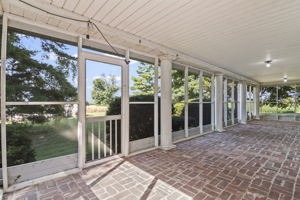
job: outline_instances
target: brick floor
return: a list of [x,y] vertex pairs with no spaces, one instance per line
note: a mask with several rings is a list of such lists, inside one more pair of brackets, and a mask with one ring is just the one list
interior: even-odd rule
[[128,200],[143,199],[164,199],[168,200],[201,199],[220,199],[224,200],[229,199],[257,200],[268,199],[300,199],[300,177],[299,173],[300,157],[300,123],[267,121],[253,121],[248,124],[228,128],[226,132],[210,134],[177,144],[176,148],[169,151],[156,150],[124,159],[120,159],[95,167],[87,169],[80,173],[34,186],[6,195],[5,199],[41,199],[45,200],[76,199],[124,199]]

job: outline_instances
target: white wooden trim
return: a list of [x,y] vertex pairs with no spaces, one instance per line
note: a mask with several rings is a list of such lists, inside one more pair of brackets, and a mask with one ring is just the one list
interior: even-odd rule
[[[104,143],[103,141],[104,147],[103,146],[104,153],[104,159],[107,155],[107,129],[106,122],[108,121],[104,121]],[[93,158],[92,160],[94,160]]]
[[[279,87],[277,84],[276,89],[276,113],[278,113],[278,91]],[[277,121],[279,119],[277,116]]]
[[110,134],[109,132],[110,145],[109,149],[110,151],[109,152],[111,157],[112,153],[112,120],[109,120],[110,126]]
[[226,128],[228,124],[227,114],[228,110],[227,109],[227,103],[228,105],[227,99],[228,93],[227,95],[228,80],[229,79],[225,78],[223,84],[224,85],[223,90],[223,94],[224,104],[223,102],[224,108],[223,110],[224,114],[223,112],[224,124]]
[[110,116],[106,116],[92,117],[88,117],[86,118],[86,122],[96,122],[101,121],[116,120],[121,120],[121,115],[108,115]]
[[214,106],[215,102],[214,104],[215,100],[215,78],[214,73],[211,77],[211,127],[213,132],[215,129],[215,104]]
[[135,102],[127,102],[130,104],[155,104],[155,102],[145,102],[141,101],[137,101]]
[[155,61],[154,68],[155,72],[154,83],[154,103],[155,101],[154,108],[154,140],[155,138],[154,144],[155,142],[155,147],[158,147],[159,145],[159,132],[158,134],[159,128],[159,123],[158,118],[159,118],[158,114],[159,110],[158,93],[158,80],[159,76],[158,71],[158,57],[155,57]]
[[116,155],[115,155],[108,157],[97,160],[92,160],[94,161],[87,162],[84,164],[84,168],[86,168],[97,165],[102,164],[109,161],[117,159],[123,157],[123,155],[122,154],[118,154]]
[[6,65],[7,35],[7,31],[8,19],[6,14],[4,12],[2,23],[2,30],[1,57],[1,148],[2,152],[1,156],[2,160],[2,168],[3,188],[4,192],[6,192],[8,188],[8,184],[7,165],[7,154],[6,133],[6,107],[5,103],[6,99]]
[[85,60],[82,54],[82,39],[80,36],[78,39],[78,68],[79,66],[78,75],[78,86],[79,104],[79,108],[78,129],[78,167],[82,169],[86,159],[86,118],[86,109],[85,105],[86,101],[86,80],[85,82],[86,76],[85,78],[86,74]]
[[94,140],[94,124],[92,121],[91,125],[91,129],[92,129],[90,133],[91,135],[91,148],[92,156],[92,160],[95,160],[95,155]]
[[200,100],[199,105],[199,120],[200,134],[204,133],[203,132],[203,101],[202,103],[203,99],[203,72],[202,69],[199,73],[199,102]]
[[234,102],[235,97],[234,92],[235,94],[234,85],[234,80],[233,83],[231,86],[231,105],[232,103],[231,107],[232,106],[231,108],[232,110],[231,114],[232,126],[235,122],[234,118],[235,108],[236,110],[235,105],[235,100]]
[[188,110],[188,104],[189,106],[188,99],[188,73],[189,67],[187,66],[185,66],[184,71],[184,103],[185,101],[184,108],[185,108],[184,113],[185,113],[184,118],[184,125],[185,137],[188,137],[189,135],[188,128],[189,130],[188,123],[189,122],[188,119],[189,115]]
[[[121,132],[121,151],[124,156],[127,156],[129,153],[129,66],[126,64],[124,64],[122,68],[122,109]],[[130,59],[129,54],[130,53],[129,50],[126,50],[126,60],[128,60]]]
[[75,104],[79,104],[79,101],[73,101],[71,102],[6,102],[7,107],[8,106],[15,105],[62,105]]
[[[119,121],[115,120],[115,154],[117,154],[118,150],[118,122]],[[99,159],[100,157],[100,149],[99,151]],[[100,146],[100,142],[99,144],[99,148],[102,148]],[[100,140],[100,134],[99,136],[99,142]],[[100,128],[99,129],[99,134],[100,132]],[[100,125],[98,126],[100,127]]]
[[101,157],[101,123],[99,120],[97,124],[98,124],[98,132],[97,145],[98,149],[97,147],[98,155],[98,159],[102,158]]
[[94,53],[85,51],[82,51],[82,55],[85,59],[86,60],[90,60],[94,61],[99,62],[110,64],[120,66],[122,67],[125,63],[125,61],[119,58],[112,57],[104,55]]

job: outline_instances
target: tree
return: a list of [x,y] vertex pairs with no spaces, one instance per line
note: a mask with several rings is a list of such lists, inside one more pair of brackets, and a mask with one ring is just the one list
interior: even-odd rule
[[184,71],[182,70],[181,70],[176,69],[172,70],[172,96],[173,102],[177,102],[184,101]]
[[[69,81],[70,77],[75,78],[77,71],[77,58],[66,53],[67,48],[65,44],[60,42],[43,39],[32,36],[28,36],[11,31],[8,32],[7,64],[6,81],[7,79],[6,90],[7,100],[15,102],[34,101],[71,101],[77,99],[77,89]],[[64,109],[60,106],[39,106],[38,110],[36,106],[9,106],[6,113],[10,116],[18,115],[23,117],[23,120],[29,119],[34,115],[34,119],[38,119],[37,115],[45,119],[45,116],[58,115],[63,115]],[[23,45],[22,40],[28,38],[35,40],[34,45],[37,45],[36,50],[30,50]],[[54,63],[49,62],[49,56],[52,55],[55,59]],[[42,122],[45,120],[38,120],[38,122]]]
[[132,87],[131,88],[132,90],[136,90],[134,92],[134,95],[138,96],[139,95],[154,95],[154,82],[155,72],[154,67],[152,64],[148,64],[141,62],[139,66],[138,65],[138,69],[136,72],[138,76],[136,77],[132,77],[133,82],[134,82]]
[[[69,82],[76,77],[77,69],[77,58],[68,54],[68,47],[64,43],[40,38],[33,36],[29,36],[9,30],[7,40],[7,54],[6,77],[6,100],[15,102],[36,101],[72,101],[77,99],[77,88]],[[8,119],[12,122],[7,124],[7,154],[9,166],[35,161],[35,152],[32,146],[32,141],[30,136],[32,133],[33,123],[42,123],[56,116],[64,116],[64,107],[56,105],[39,106],[27,105],[25,106],[7,106],[7,113]],[[30,46],[35,48],[31,50],[24,45],[24,42],[29,42],[30,38]],[[52,57],[50,62],[50,55]]]
[[[181,70],[176,69],[172,70],[172,98],[174,102],[177,102],[184,101],[184,70]],[[195,99],[199,99],[199,83],[198,74],[193,73],[189,73],[188,78],[188,96],[189,100]],[[207,76],[203,76],[203,82],[202,80],[203,88],[203,99],[206,100],[210,99],[211,83],[211,78]]]
[[297,87],[292,85],[288,85],[290,86],[280,86],[278,89],[278,94],[277,91],[276,86],[266,87],[262,87],[261,92],[261,99],[263,100],[264,104],[276,105],[277,99],[278,96],[278,103],[279,101],[278,107],[283,108],[285,108],[291,106],[297,99],[296,95],[297,93]]
[[120,89],[116,84],[117,84],[117,80],[115,75],[110,75],[107,77],[106,78],[105,74],[102,74],[100,78],[96,78],[93,82],[93,84],[92,97],[95,103],[101,105],[108,105],[112,100],[117,91]]

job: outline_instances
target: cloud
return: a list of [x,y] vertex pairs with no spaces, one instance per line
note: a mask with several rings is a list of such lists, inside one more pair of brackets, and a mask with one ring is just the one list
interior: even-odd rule
[[102,77],[100,76],[94,76],[92,79],[94,80]]
[[[102,76],[94,76],[92,79],[94,80],[100,78],[102,78]],[[121,76],[115,76],[115,77],[117,81],[121,81]],[[105,76],[106,80],[110,80],[112,78],[109,74],[108,76]]]
[[49,57],[49,60],[52,61],[56,61],[57,59],[57,55],[55,53],[51,52],[48,57]]
[[116,76],[116,80],[119,81],[121,81],[121,76]]

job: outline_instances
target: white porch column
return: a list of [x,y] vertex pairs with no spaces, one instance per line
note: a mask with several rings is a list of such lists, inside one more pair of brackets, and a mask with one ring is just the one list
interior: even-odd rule
[[216,74],[215,77],[215,129],[220,132],[224,131],[223,126],[223,98],[224,100],[223,91],[223,74]]
[[236,110],[237,108],[237,113],[238,123],[240,123],[241,119],[241,110],[240,112],[241,107],[240,104],[241,106],[240,99],[241,99],[240,97],[241,95],[240,94],[241,88],[240,90],[241,86],[240,82],[238,82],[237,87],[237,98],[238,104],[237,102],[237,106]]
[[224,115],[223,119],[225,127],[227,127],[228,123],[228,120],[227,115],[228,117],[227,111],[228,113],[227,106],[228,101],[227,96],[228,96],[227,92],[228,80],[226,77],[223,82],[223,86],[224,84],[223,89],[224,93],[223,97],[224,101],[223,103],[224,107],[223,112],[223,117]]
[[79,105],[78,112],[79,116],[78,121],[78,166],[79,168],[83,168],[86,160],[86,145],[85,147],[86,139],[86,132],[85,134],[86,126],[85,128],[86,122],[86,117],[85,104],[86,100],[85,91],[86,86],[85,75],[86,74],[85,61],[83,57],[82,56],[82,39],[80,36],[78,39],[78,62],[79,66],[78,81],[78,87]]
[[161,148],[165,150],[171,149],[172,148],[176,146],[174,144],[173,146],[172,137],[172,73],[172,61],[171,57],[165,56],[161,57],[160,56],[161,64],[161,137]]
[[260,119],[259,112],[260,101],[259,97],[260,91],[260,87],[261,86],[257,85],[253,88],[254,98],[254,111],[255,119]]
[[239,98],[240,96],[239,102],[240,100],[240,110],[239,108],[240,114],[240,119],[239,119],[241,124],[245,124],[247,123],[247,119],[246,104],[246,94],[247,86],[245,82],[241,80],[239,90],[240,93]]

